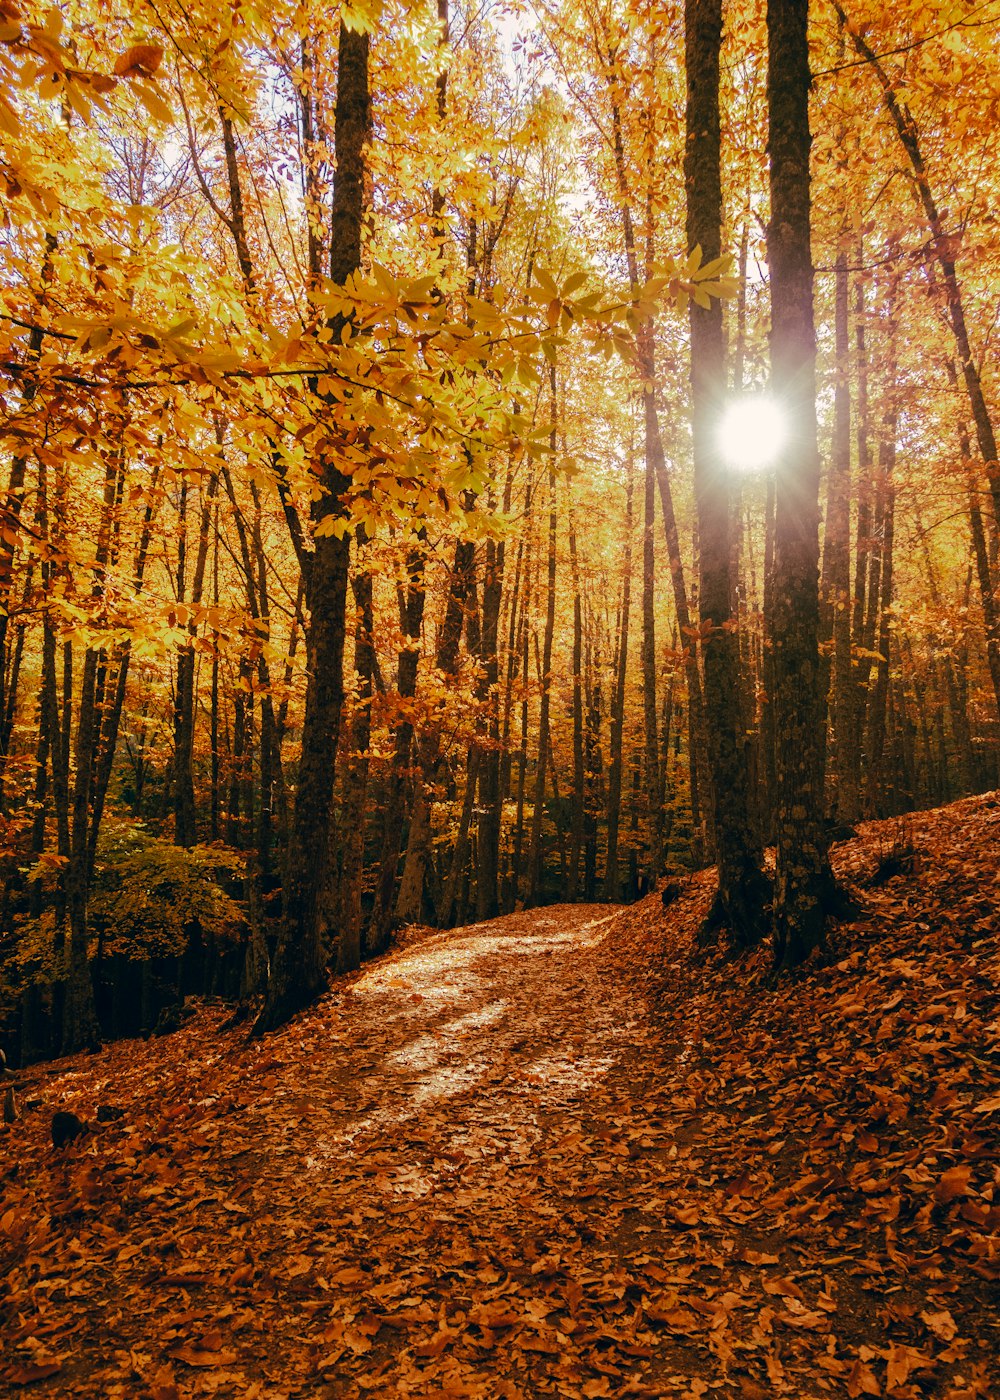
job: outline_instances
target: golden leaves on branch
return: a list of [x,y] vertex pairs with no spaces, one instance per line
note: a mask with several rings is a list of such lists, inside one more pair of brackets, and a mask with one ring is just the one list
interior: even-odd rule
[[[69,110],[86,123],[92,104],[107,110],[103,99],[116,88],[118,80],[152,80],[163,62],[163,47],[148,41],[134,44],[114,62],[113,75],[93,68],[78,66],[75,36],[63,37],[64,17],[55,6],[49,9],[42,23],[25,22],[12,0],[4,0],[0,11],[0,133],[11,137],[21,135],[22,120],[12,100],[13,89],[37,85],[43,96],[59,97]],[[136,85],[137,94],[153,118],[169,122],[171,111],[147,81]]]

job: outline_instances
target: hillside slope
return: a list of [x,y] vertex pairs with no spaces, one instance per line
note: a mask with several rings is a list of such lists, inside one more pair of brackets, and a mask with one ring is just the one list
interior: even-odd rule
[[[765,951],[740,963],[695,955],[694,934],[712,893],[708,873],[694,877],[668,911],[655,896],[628,910],[564,905],[413,940],[345,982],[285,1031],[253,1045],[212,1006],[167,1040],[122,1043],[20,1076],[21,1120],[0,1129],[0,1393],[175,1400],[185,1397],[590,1397],[939,1396],[962,1400],[1000,1395],[997,1225],[1000,1220],[1000,1065],[997,1008],[1000,805],[993,794],[911,819],[916,867],[871,883],[899,833],[892,824],[874,825],[836,851],[840,873],[858,889],[859,919],[836,930],[825,963],[771,988]],[[56,1108],[93,1119],[102,1104],[125,1113],[57,1152],[48,1135]]]

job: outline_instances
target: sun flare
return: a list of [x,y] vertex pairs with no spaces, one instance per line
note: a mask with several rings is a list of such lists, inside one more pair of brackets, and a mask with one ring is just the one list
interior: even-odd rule
[[719,438],[721,449],[726,459],[732,466],[749,471],[768,465],[773,461],[784,442],[786,431],[785,418],[780,406],[772,399],[763,395],[750,396],[734,401],[727,407],[719,429]]

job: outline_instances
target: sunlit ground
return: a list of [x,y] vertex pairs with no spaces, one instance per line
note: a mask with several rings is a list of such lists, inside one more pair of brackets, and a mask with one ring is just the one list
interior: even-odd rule
[[[314,1089],[308,1108],[309,1152],[298,1156],[294,1141],[276,1149],[290,1170],[307,1173],[330,1172],[336,1159],[370,1153],[373,1136],[412,1132],[430,1114],[439,1129],[443,1115],[449,1131],[449,1156],[434,1163],[437,1181],[458,1175],[470,1156],[482,1162],[485,1153],[498,1166],[527,1161],[542,1132],[541,1118],[587,1095],[615,1067],[614,1034],[623,1009],[593,1003],[587,1045],[566,1046],[561,1014],[566,1009],[548,975],[551,958],[575,949],[582,957],[601,942],[615,913],[576,922],[532,913],[530,935],[518,931],[518,916],[434,936],[388,963],[370,967],[339,1000],[351,1029],[344,1047],[355,1065],[348,1084],[333,1080]],[[372,1183],[390,1195],[421,1196],[433,1187],[433,1178],[396,1161]],[[371,1056],[360,1081],[357,1077],[358,1051]],[[290,1088],[275,1095],[284,1099],[299,1092]]]

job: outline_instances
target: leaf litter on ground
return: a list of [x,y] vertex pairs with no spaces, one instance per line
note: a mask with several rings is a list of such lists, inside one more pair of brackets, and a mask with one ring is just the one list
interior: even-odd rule
[[[179,1400],[199,1396],[276,1400],[311,1397],[733,1397],[872,1396],[988,1400],[1000,1394],[997,1276],[1000,1271],[1000,1078],[998,986],[1000,803],[995,793],[907,819],[915,857],[883,879],[900,824],[874,822],[833,852],[839,875],[857,894],[858,917],[833,929],[822,958],[774,985],[766,948],[737,962],[695,946],[714,889],[711,871],[692,876],[667,910],[656,895],[626,909],[580,905],[543,908],[444,933],[411,929],[392,953],[337,984],[316,1008],[261,1043],[223,1027],[229,1010],[210,1005],[168,1039],[124,1042],[21,1074],[22,1118],[0,1130],[0,1385],[13,1394]],[[48,1131],[55,1110],[76,1112],[93,1130],[56,1152]],[[124,1106],[124,1118],[94,1124],[100,1103]]]

